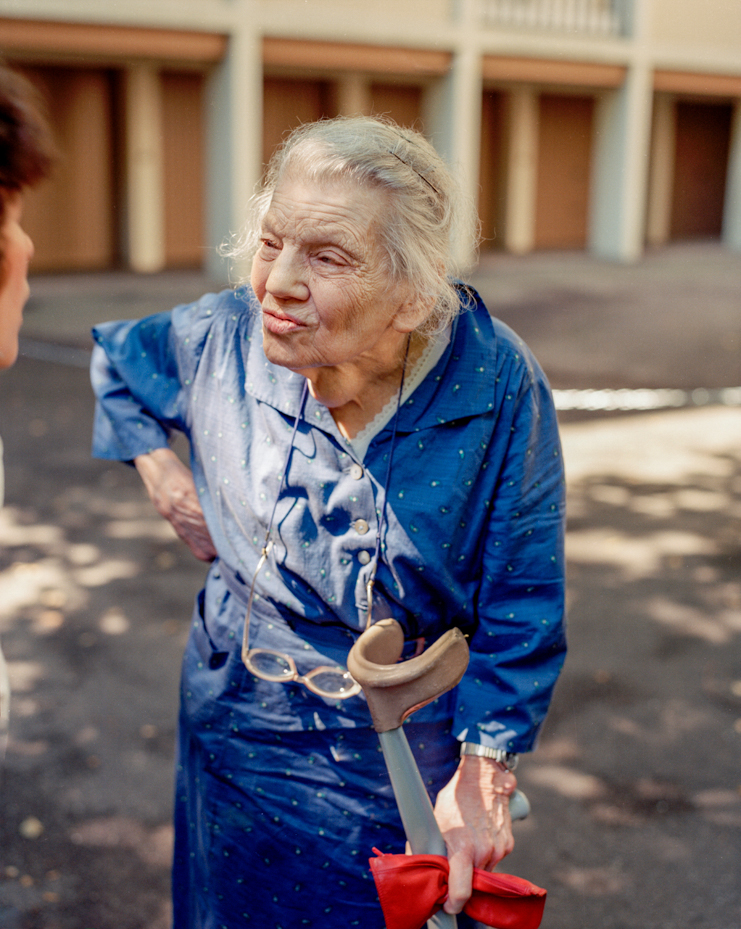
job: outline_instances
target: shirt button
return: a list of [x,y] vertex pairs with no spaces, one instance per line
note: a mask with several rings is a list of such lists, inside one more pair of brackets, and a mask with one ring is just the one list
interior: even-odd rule
[[361,550],[358,554],[358,558],[359,562],[363,565],[367,565],[371,560],[371,556],[369,552],[365,550]]
[[369,530],[369,525],[367,521],[363,519],[357,519],[354,524],[354,528],[358,534],[362,535],[366,534]]
[[349,472],[351,477],[356,480],[360,480],[363,476],[363,469],[361,465],[357,463],[353,463],[351,467]]

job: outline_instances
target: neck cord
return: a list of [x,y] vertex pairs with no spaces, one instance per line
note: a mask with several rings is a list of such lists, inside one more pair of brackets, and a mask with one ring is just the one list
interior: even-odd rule
[[411,332],[407,339],[402,368],[401,378],[389,452],[386,475],[383,492],[384,493],[375,552],[374,556],[373,567],[366,584],[367,610],[366,629],[370,627],[372,616],[372,598],[376,575],[380,561],[382,534],[386,527],[386,516],[388,493],[394,449],[396,441],[398,421],[403,392],[411,340]]
[[[402,367],[401,378],[394,419],[383,492],[383,501],[380,514],[376,546],[371,573],[366,583],[367,605],[366,629],[371,625],[372,607],[372,597],[376,574],[380,562],[383,533],[386,527],[386,518],[388,491],[397,432],[398,420],[402,399],[411,339],[411,333],[407,340]],[[261,551],[261,555],[253,578],[249,596],[250,603],[254,595],[254,586],[257,575],[265,562],[273,545],[270,537],[277,507],[285,482],[298,426],[302,416],[308,390],[308,380],[306,380],[302,392],[292,431],[291,438],[276,499],[273,506]]]
[[261,552],[261,558],[257,569],[258,571],[266,559],[273,544],[270,537],[277,507],[284,486],[296,435],[298,427],[303,411],[308,391],[308,380],[305,380],[299,403],[298,411],[295,418],[288,450],[282,471],[280,484],[276,498],[274,502],[271,514]]

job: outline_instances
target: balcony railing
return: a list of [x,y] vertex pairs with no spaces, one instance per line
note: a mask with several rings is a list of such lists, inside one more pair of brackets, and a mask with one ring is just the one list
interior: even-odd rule
[[478,0],[479,18],[483,26],[531,31],[581,34],[606,37],[623,36],[626,32],[622,14],[625,0]]

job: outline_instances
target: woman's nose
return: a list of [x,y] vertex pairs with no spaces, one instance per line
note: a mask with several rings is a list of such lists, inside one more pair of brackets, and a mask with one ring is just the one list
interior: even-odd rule
[[309,292],[306,280],[306,269],[299,255],[293,250],[284,246],[276,257],[271,263],[265,286],[267,291],[276,298],[281,299],[304,300],[308,298]]

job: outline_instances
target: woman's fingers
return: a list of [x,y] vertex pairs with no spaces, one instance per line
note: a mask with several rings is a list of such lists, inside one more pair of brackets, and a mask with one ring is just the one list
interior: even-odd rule
[[435,815],[447,846],[449,862],[449,895],[444,907],[446,912],[454,914],[461,912],[471,893],[474,867],[491,871],[501,859],[512,851],[514,843],[508,805],[510,796],[517,784],[514,776],[490,760],[467,755],[462,760],[454,776],[438,795],[435,807]]
[[448,851],[449,868],[448,898],[444,905],[445,911],[452,914],[461,912],[472,892],[473,869],[493,870],[501,859],[513,849],[511,830],[507,828],[502,817],[502,827],[496,830],[487,825],[480,829],[459,827],[444,834]]
[[473,860],[470,851],[462,850],[454,851],[448,855],[449,863],[448,897],[443,906],[444,911],[450,914],[459,914],[472,894]]
[[187,545],[194,556],[200,560],[209,562],[218,556],[212,540],[204,521],[199,525],[190,520],[179,523],[175,520],[170,520],[178,536]]
[[155,508],[172,526],[178,536],[199,560],[211,561],[218,556],[206,524],[191,472],[169,448],[162,448],[135,458],[135,464]]

